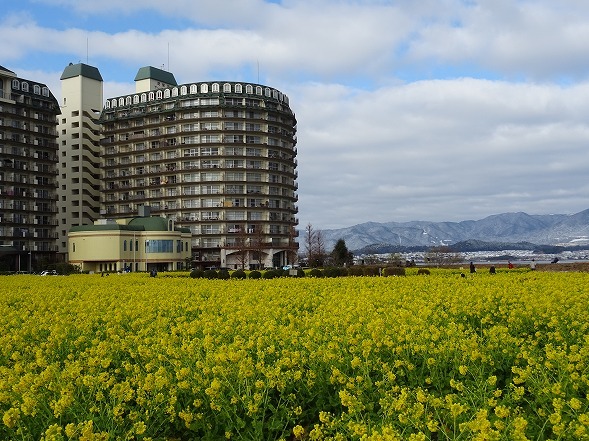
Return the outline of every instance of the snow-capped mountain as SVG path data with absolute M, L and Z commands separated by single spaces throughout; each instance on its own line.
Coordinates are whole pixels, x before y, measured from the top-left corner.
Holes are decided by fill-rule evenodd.
M 572 215 L 557 214 L 545 215 L 530 215 L 522 212 L 497 214 L 478 220 L 469 220 L 458 222 L 438 222 L 422 221 L 377 223 L 368 222 L 341 229 L 321 230 L 327 250 L 331 249 L 337 240 L 344 239 L 349 250 L 358 250 L 369 246 L 384 245 L 407 247 L 428 247 L 453 244 L 470 240 L 507 243 L 528 242 L 541 245 L 563 245 L 568 246 L 589 244 L 589 209 Z

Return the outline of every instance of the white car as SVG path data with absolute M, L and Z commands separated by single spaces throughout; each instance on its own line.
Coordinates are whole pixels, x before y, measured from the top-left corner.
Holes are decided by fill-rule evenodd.
M 58 275 L 58 274 L 56 270 L 45 270 L 40 273 L 41 276 L 54 275 Z

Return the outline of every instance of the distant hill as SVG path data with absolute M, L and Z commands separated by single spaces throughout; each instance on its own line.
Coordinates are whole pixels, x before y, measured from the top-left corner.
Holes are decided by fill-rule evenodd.
M 339 238 L 345 240 L 348 249 L 357 252 L 383 249 L 400 251 L 410 249 L 429 248 L 433 246 L 450 245 L 469 242 L 484 247 L 495 246 L 508 247 L 500 249 L 516 249 L 517 244 L 533 247 L 539 245 L 564 246 L 568 247 L 589 246 L 589 209 L 570 215 L 559 214 L 543 215 L 530 215 L 523 212 L 497 214 L 478 220 L 469 220 L 458 222 L 433 222 L 429 221 L 393 222 L 382 223 L 368 222 L 341 229 L 322 230 L 327 251 L 331 250 Z

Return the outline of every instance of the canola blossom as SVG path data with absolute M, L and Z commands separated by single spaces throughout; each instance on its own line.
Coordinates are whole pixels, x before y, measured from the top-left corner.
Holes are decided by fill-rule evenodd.
M 346 277 L 330 279 L 214 280 L 129 274 L 104 278 L 94 275 L 44 278 L 24 275 L 1 277 L 0 295 L 0 440 L 191 440 L 550 440 L 589 439 L 589 274 L 579 273 L 505 272 L 461 278 L 456 272 L 436 270 L 430 276 L 384 277 Z

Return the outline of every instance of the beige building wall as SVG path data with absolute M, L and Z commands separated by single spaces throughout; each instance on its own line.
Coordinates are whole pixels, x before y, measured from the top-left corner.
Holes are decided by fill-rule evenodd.
M 103 99 L 103 80 L 97 68 L 81 63 L 67 66 L 61 78 L 61 89 L 62 95 L 60 104 L 62 113 L 59 122 L 58 211 L 58 249 L 67 262 L 67 232 L 72 227 L 92 224 L 100 215 L 99 191 L 100 185 L 100 127 L 98 123 Z
M 161 271 L 171 271 L 185 268 L 187 260 L 191 255 L 190 245 L 191 233 L 168 232 L 154 231 L 96 230 L 98 231 L 86 231 L 70 232 L 69 239 L 69 263 L 80 266 L 83 271 L 99 272 L 116 271 L 124 271 L 127 267 L 131 272 L 156 270 Z M 173 252 L 155 252 L 150 249 L 150 243 L 173 240 Z

